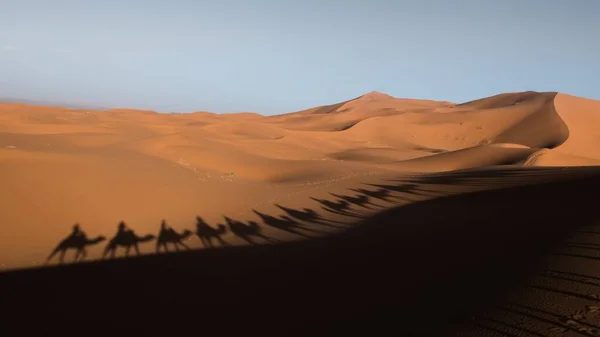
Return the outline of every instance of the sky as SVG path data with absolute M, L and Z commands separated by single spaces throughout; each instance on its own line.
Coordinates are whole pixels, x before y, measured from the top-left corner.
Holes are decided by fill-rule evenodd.
M 505 92 L 527 91 L 555 91 L 600 100 L 600 1 L 596 0 L 211 0 L 0 0 L 0 97 L 56 101 L 107 107 L 126 107 L 168 112 L 210 111 L 215 112 L 257 112 L 267 115 L 285 113 L 347 100 L 371 91 L 379 91 L 401 98 L 423 98 L 460 103 Z

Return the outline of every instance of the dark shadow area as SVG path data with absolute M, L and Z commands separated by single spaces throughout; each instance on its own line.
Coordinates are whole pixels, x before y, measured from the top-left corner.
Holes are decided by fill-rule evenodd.
M 339 200 L 343 200 L 351 204 L 364 208 L 371 210 L 373 207 L 370 206 L 378 207 L 382 207 L 379 205 L 372 203 L 369 196 L 364 194 L 359 194 L 355 196 L 339 195 L 334 193 L 330 193 L 330 196 L 331 195 L 339 199 Z
M 531 177 L 535 177 L 538 182 L 540 177 L 546 176 L 550 178 L 555 177 L 557 173 L 569 177 L 564 171 L 571 172 L 576 175 L 587 172 L 594 174 L 595 167 L 573 167 L 569 168 L 561 167 L 541 167 L 505 166 L 501 169 L 487 168 L 480 168 L 464 169 L 438 173 L 428 174 L 422 174 L 411 176 L 407 176 L 408 179 L 391 180 L 394 182 L 413 183 L 413 184 L 448 185 L 460 184 L 471 185 L 489 184 L 494 181 L 499 183 L 504 182 L 504 178 L 510 177 L 514 179 L 516 177 L 525 180 Z
M 136 333 L 165 331 L 173 334 L 178 326 L 182 332 L 202 325 L 202 333 L 216 333 L 220 336 L 256 335 L 283 336 L 332 335 L 395 336 L 447 336 L 471 321 L 471 317 L 498 303 L 510 288 L 528 278 L 541 256 L 545 256 L 573 230 L 596 219 L 597 201 L 587 195 L 600 189 L 600 176 L 583 179 L 448 196 L 411 204 L 384 212 L 360 222 L 355 228 L 329 237 L 272 245 L 251 245 L 165 254 L 9 272 L 0 275 L 2 294 L 1 303 L 10 310 L 9 315 L 52 318 L 54 324 L 89 324 L 93 328 L 131 326 Z M 276 223 L 277 228 L 295 228 L 290 218 L 277 218 L 256 212 L 265 223 Z M 81 304 L 82 294 L 93 298 L 93 303 Z
M 543 335 L 539 333 L 523 327 L 518 327 L 513 322 L 512 324 L 498 319 L 489 318 L 488 320 L 495 325 L 505 326 L 515 330 L 530 333 L 534 336 L 561 336 L 565 333 L 575 333 L 576 335 L 594 337 L 598 336 L 598 326 L 591 324 L 576 316 L 567 318 L 547 310 L 517 303 L 508 302 L 497 308 L 497 310 L 514 317 L 520 317 L 522 320 L 525 319 L 529 322 L 536 322 L 536 325 L 542 325 L 547 327 L 547 331 L 554 332 L 554 334 Z
M 393 202 L 398 197 L 395 197 L 390 194 L 390 190 L 382 188 L 378 188 L 377 190 L 373 191 L 360 188 L 358 189 L 349 189 L 352 191 L 368 196 L 372 198 L 381 200 L 387 202 Z
M 348 201 L 344 200 L 331 201 L 329 200 L 311 197 L 309 198 L 320 203 L 322 209 L 328 212 L 335 214 L 357 218 L 364 218 L 364 215 L 353 211 L 350 211 L 351 205 Z

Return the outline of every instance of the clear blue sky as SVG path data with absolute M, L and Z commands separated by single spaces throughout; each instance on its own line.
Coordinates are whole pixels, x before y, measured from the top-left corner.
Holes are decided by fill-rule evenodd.
M 600 0 L 592 0 L 216 0 L 0 0 L 0 96 L 181 112 L 204 110 L 216 112 L 252 111 L 267 114 L 278 114 L 345 100 L 375 90 L 399 97 L 422 98 L 461 102 L 505 92 L 530 90 L 563 92 L 600 100 Z

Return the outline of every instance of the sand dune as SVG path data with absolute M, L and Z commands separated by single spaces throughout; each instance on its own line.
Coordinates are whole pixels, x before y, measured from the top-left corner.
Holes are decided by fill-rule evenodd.
M 520 144 L 495 143 L 487 145 L 481 145 L 460 150 L 446 152 L 393 163 L 393 166 L 401 166 L 403 170 L 422 172 L 431 172 L 457 170 L 476 167 L 482 167 L 494 165 L 505 165 L 516 164 L 524 158 L 535 152 L 536 150 Z
M 208 112 L 185 114 L 165 114 L 127 109 L 99 111 L 0 103 L 0 167 L 5 188 L 1 191 L 2 213 L 7 220 L 0 237 L 0 263 L 7 265 L 25 265 L 41 261 L 45 253 L 73 222 L 82 222 L 90 231 L 109 232 L 119 220 L 126 219 L 142 231 L 153 231 L 159 218 L 168 218 L 183 229 L 198 213 L 216 222 L 224 213 L 245 212 L 250 205 L 282 200 L 301 205 L 297 195 L 318 187 L 332 189 L 345 184 L 359 183 L 363 177 L 392 176 L 409 172 L 435 172 L 502 165 L 533 166 L 563 166 L 596 165 L 600 164 L 600 139 L 596 125 L 600 125 L 600 102 L 561 94 L 529 92 L 503 94 L 460 104 L 428 100 L 400 99 L 375 91 L 351 100 L 277 116 L 264 116 L 253 113 L 216 114 Z M 31 240 L 30 248 L 18 248 L 16 242 Z
M 499 217 L 513 229 L 533 224 L 539 230 L 553 219 L 546 206 L 565 222 L 568 212 L 558 212 L 563 204 L 575 209 L 578 202 L 586 206 L 573 216 L 574 221 L 593 221 L 588 198 L 575 194 L 575 187 L 559 181 L 578 179 L 580 188 L 595 189 L 600 161 L 600 102 L 553 92 L 506 93 L 460 104 L 443 101 L 400 99 L 375 91 L 350 100 L 276 116 L 264 116 L 254 113 L 216 114 L 202 111 L 186 114 L 165 114 L 127 109 L 99 111 L 0 103 L 0 213 L 4 222 L 0 229 L 0 269 L 9 270 L 40 266 L 77 222 L 90 238 L 115 235 L 118 223 L 123 220 L 138 236 L 157 235 L 163 218 L 176 232 L 196 231 L 197 215 L 204 221 L 203 234 L 192 233 L 181 241 L 191 249 L 210 248 L 205 240 L 207 231 L 217 246 L 260 246 L 232 248 L 232 257 L 275 253 L 275 260 L 289 255 L 285 244 L 271 250 L 266 245 L 300 241 L 315 243 L 321 252 L 330 252 L 341 242 L 352 243 L 358 251 L 369 252 L 380 244 L 401 252 L 386 240 L 393 237 L 417 250 L 425 230 L 452 233 L 466 222 L 479 234 L 488 229 L 506 236 Z M 427 255 L 425 266 L 406 258 L 402 264 L 439 276 L 435 256 Z M 101 240 L 86 247 L 88 261 L 100 258 L 107 244 Z M 498 246 L 472 234 L 464 243 L 480 249 Z M 346 253 L 372 273 L 378 272 L 348 248 L 335 257 L 342 262 Z M 141 255 L 156 253 L 157 238 L 138 243 Z M 491 190 L 524 185 L 547 186 L 494 194 Z M 207 255 L 195 255 L 213 267 L 220 258 L 204 249 Z M 486 204 L 475 196 L 478 190 L 491 193 Z M 358 291 L 354 297 L 368 302 L 374 297 Z M 347 235 L 348 241 L 330 241 L 338 235 Z M 253 263 L 239 267 L 248 276 Z M 347 264 L 346 276 L 351 278 L 352 264 Z M 316 254 L 310 249 L 299 249 L 307 255 Z M 517 236 L 507 242 L 523 244 Z M 66 259 L 72 261 L 74 250 L 69 250 Z M 457 255 L 467 261 L 466 249 Z M 528 213 L 521 219 L 512 211 Z M 392 220 L 384 214 L 400 214 Z M 485 250 L 490 257 L 500 253 Z M 415 252 L 403 250 L 412 257 Z

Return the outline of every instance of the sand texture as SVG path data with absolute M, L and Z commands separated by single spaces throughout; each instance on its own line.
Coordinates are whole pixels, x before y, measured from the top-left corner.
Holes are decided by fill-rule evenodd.
M 181 261 L 202 260 L 207 265 L 238 256 L 249 268 L 257 263 L 250 256 L 286 256 L 299 264 L 340 264 L 340 275 L 320 274 L 337 282 L 350 274 L 352 259 L 370 275 L 381 273 L 381 287 L 400 281 L 405 290 L 423 291 L 418 274 L 436 290 L 435 280 L 451 280 L 435 291 L 452 293 L 449 284 L 466 293 L 493 283 L 502 300 L 490 299 L 486 310 L 475 312 L 476 323 L 464 326 L 456 336 L 578 336 L 600 336 L 600 282 L 600 238 L 600 215 L 596 196 L 600 183 L 600 102 L 553 92 L 523 92 L 502 94 L 465 103 L 397 98 L 376 91 L 347 101 L 274 116 L 251 113 L 214 114 L 209 112 L 166 114 L 128 109 L 97 111 L 0 103 L 0 215 L 0 269 L 6 271 L 58 264 L 62 248 L 66 248 L 65 263 L 72 263 L 77 247 L 85 247 L 85 261 L 98 261 L 112 244 L 116 249 L 114 259 L 123 262 L 128 243 L 134 256 L 136 241 L 143 259 L 165 259 L 164 249 L 192 249 Z M 390 265 L 385 272 L 374 268 L 394 259 L 408 273 L 405 279 L 393 278 Z M 119 242 L 112 240 L 122 220 L 136 234 Z M 83 241 L 63 241 L 77 223 L 87 236 Z M 396 332 L 410 331 L 411 335 L 431 335 L 432 331 L 397 325 Z M 405 320 L 427 321 L 425 312 L 403 313 Z M 352 306 L 339 289 L 329 295 L 345 307 Z M 378 306 L 371 297 L 355 293 L 352 300 Z M 417 310 L 427 310 L 420 301 L 407 295 L 403 298 Z M 227 274 L 240 278 L 251 276 L 239 265 Z M 478 255 L 496 263 L 497 271 L 485 269 Z M 355 251 L 383 262 L 370 266 Z M 71 268 L 100 268 L 107 262 L 96 262 Z M 515 276 L 502 264 L 513 264 L 521 273 Z M 176 232 L 160 233 L 162 220 Z M 381 258 L 383 246 L 398 254 Z M 463 272 L 458 278 L 449 266 L 463 260 L 454 268 Z M 481 275 L 463 276 L 476 269 L 484 270 Z M 388 305 L 400 299 L 390 294 Z M 446 303 L 459 300 L 447 294 Z M 139 275 L 153 272 L 140 267 Z M 310 316 L 325 315 L 316 309 Z M 39 273 L 55 273 L 46 267 Z M 46 260 L 56 247 L 57 254 Z

